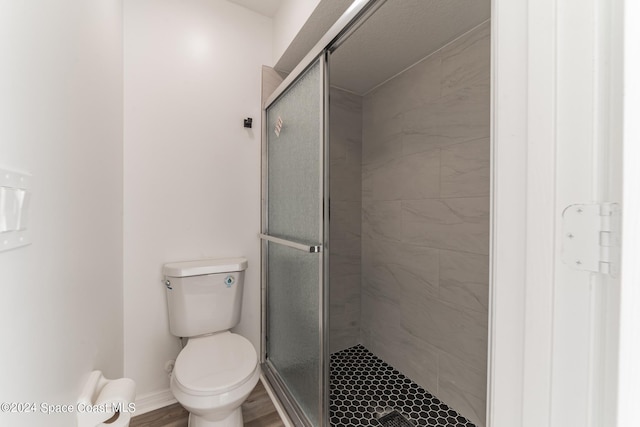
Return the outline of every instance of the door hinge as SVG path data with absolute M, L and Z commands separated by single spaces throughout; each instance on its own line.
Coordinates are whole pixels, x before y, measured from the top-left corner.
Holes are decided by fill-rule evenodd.
M 618 276 L 620 264 L 620 235 L 621 219 L 619 203 L 608 203 L 580 204 L 569 205 L 563 212 L 562 261 L 575 269 L 605 274 L 614 277 Z

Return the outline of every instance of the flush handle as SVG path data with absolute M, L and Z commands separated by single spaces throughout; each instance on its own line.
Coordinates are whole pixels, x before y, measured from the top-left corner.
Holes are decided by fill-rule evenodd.
M 227 288 L 231 287 L 235 282 L 235 278 L 232 276 L 227 276 L 224 280 L 224 282 Z

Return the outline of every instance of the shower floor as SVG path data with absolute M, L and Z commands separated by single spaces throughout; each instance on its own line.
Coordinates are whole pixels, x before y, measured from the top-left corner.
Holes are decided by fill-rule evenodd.
M 414 426 L 463 427 L 475 427 L 475 425 L 373 354 L 361 344 L 332 354 L 330 362 L 330 422 L 333 427 L 378 426 L 398 426 L 407 424 L 397 424 L 380 423 L 377 418 L 394 410 L 400 413 Z

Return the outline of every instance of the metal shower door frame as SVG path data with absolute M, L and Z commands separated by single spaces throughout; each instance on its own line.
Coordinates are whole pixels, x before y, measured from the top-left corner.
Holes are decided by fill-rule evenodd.
M 267 284 L 268 272 L 268 241 L 283 244 L 296 249 L 317 253 L 321 267 L 319 271 L 319 334 L 320 340 L 319 371 L 319 403 L 320 413 L 318 417 L 320 426 L 329 427 L 329 296 L 329 255 L 330 251 L 329 232 L 329 86 L 329 59 L 331 53 L 384 4 L 387 0 L 356 0 L 291 72 L 265 102 L 262 111 L 262 133 L 261 230 L 261 302 L 261 349 L 260 360 L 264 375 L 269 384 L 286 410 L 293 423 L 297 426 L 313 427 L 287 388 L 285 383 L 268 359 L 267 350 L 268 317 L 267 310 L 269 297 Z M 273 236 L 269 236 L 268 211 L 268 134 L 267 111 L 270 106 L 287 92 L 306 72 L 316 61 L 320 61 L 320 69 L 323 94 L 322 116 L 320 126 L 322 134 L 320 149 L 320 210 L 320 235 L 324 237 L 320 246 L 310 246 L 302 245 L 297 242 L 276 242 Z
M 262 231 L 259 236 L 261 240 L 261 286 L 262 290 L 261 363 L 264 375 L 294 423 L 299 426 L 314 427 L 292 396 L 285 382 L 268 358 L 267 349 L 268 321 L 268 307 L 269 295 L 267 283 L 268 279 L 268 243 L 271 242 L 309 253 L 312 256 L 317 256 L 320 267 L 318 280 L 319 294 L 318 309 L 319 338 L 319 369 L 318 390 L 320 398 L 318 420 L 323 427 L 328 424 L 328 288 L 325 284 L 328 274 L 328 186 L 329 149 L 327 128 L 328 96 L 328 76 L 327 55 L 324 50 L 316 57 L 275 97 L 270 98 L 265 104 L 262 111 L 262 206 Z M 268 153 L 268 133 L 267 112 L 268 108 L 298 82 L 307 70 L 319 62 L 321 97 L 322 101 L 320 123 L 319 165 L 318 176 L 320 181 L 319 204 L 320 211 L 319 234 L 323 240 L 320 245 L 308 245 L 279 238 L 269 235 L 268 210 L 269 195 L 268 190 Z

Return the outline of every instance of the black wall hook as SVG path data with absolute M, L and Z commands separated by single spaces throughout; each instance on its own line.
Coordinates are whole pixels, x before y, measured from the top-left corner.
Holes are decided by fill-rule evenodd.
M 244 127 L 247 128 L 252 128 L 252 123 L 253 119 L 250 117 L 245 119 L 244 120 Z

